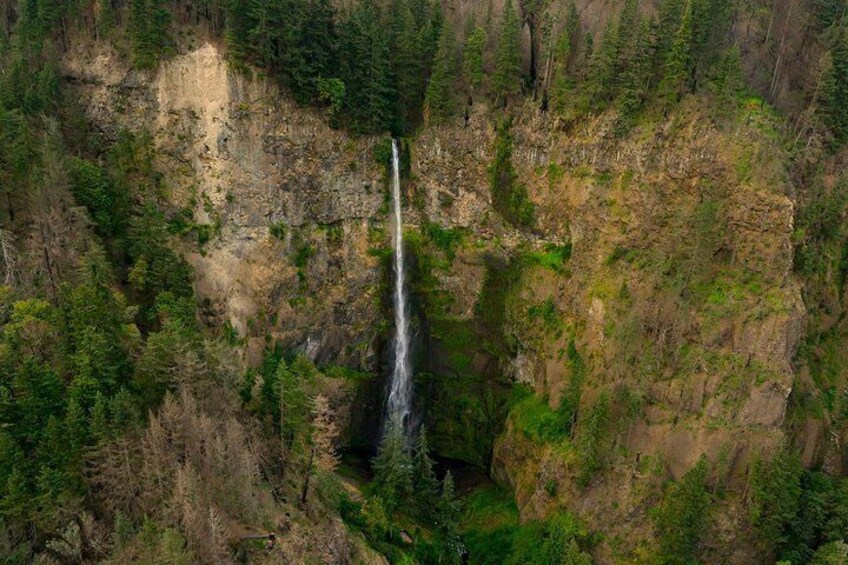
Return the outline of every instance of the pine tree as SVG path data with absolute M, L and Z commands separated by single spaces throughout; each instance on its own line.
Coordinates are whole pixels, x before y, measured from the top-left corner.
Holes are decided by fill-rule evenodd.
M 441 0 L 432 0 L 425 10 L 428 15 L 428 23 L 422 27 L 424 65 L 425 69 L 431 69 L 433 65 L 433 61 L 438 48 L 439 42 L 445 22 Z
M 814 12 L 816 19 L 816 23 L 819 31 L 823 31 L 835 25 L 840 25 L 845 23 L 845 19 L 848 14 L 843 0 L 814 0 Z
M 449 119 L 455 110 L 454 87 L 456 80 L 456 53 L 453 32 L 448 25 L 443 25 L 442 30 L 442 36 L 439 42 L 439 47 L 433 65 L 432 73 L 425 96 L 425 115 L 430 123 L 439 123 Z
M 412 472 L 414 479 L 413 489 L 419 513 L 424 516 L 432 516 L 439 493 L 439 485 L 433 469 L 434 465 L 432 460 L 426 434 L 426 429 L 422 425 L 416 439 L 412 464 Z
M 680 27 L 687 0 L 662 0 L 658 8 L 658 20 L 656 25 L 656 29 L 654 50 L 656 58 L 656 67 L 661 70 L 667 60 L 670 49 L 674 38 Z
M 76 398 L 71 398 L 68 403 L 62 427 L 65 437 L 65 450 L 67 454 L 68 462 L 69 466 L 67 470 L 69 473 L 77 470 L 76 467 L 80 462 L 83 447 L 88 444 L 88 428 L 86 424 L 86 417 L 85 412 Z
M 297 100 L 303 104 L 315 101 L 318 96 L 317 84 L 320 78 L 336 77 L 339 71 L 337 64 L 337 45 L 338 39 L 335 25 L 336 13 L 332 0 L 308 0 L 304 2 L 297 2 L 295 7 L 291 7 L 291 13 L 282 17 L 284 24 L 283 29 L 289 31 L 284 35 L 282 68 L 286 75 Z
M 304 454 L 309 430 L 309 401 L 303 386 L 304 374 L 296 369 L 297 358 L 290 369 L 285 362 L 281 361 L 276 373 L 276 381 L 279 388 L 279 417 L 283 451 L 284 455 L 291 455 L 300 456 Z
M 226 0 L 225 10 L 226 14 L 226 26 L 225 35 L 227 46 L 227 52 L 230 64 L 238 67 L 244 65 L 247 61 L 251 43 L 252 22 L 250 17 L 252 4 L 249 0 Z
M 742 66 L 741 53 L 738 46 L 734 46 L 726 50 L 721 59 L 714 85 L 718 98 L 717 112 L 733 115 L 738 105 L 738 98 L 745 88 L 746 82 Z
M 621 13 L 619 14 L 617 27 L 618 33 L 613 76 L 617 95 L 620 91 L 622 83 L 629 79 L 626 75 L 637 61 L 644 31 L 642 27 L 642 19 L 638 9 L 637 0 L 625 0 Z
M 159 55 L 165 51 L 171 43 L 167 32 L 170 22 L 170 14 L 163 4 L 164 0 L 131 0 L 130 7 L 130 35 L 134 64 L 139 68 L 151 68 L 157 63 Z
M 282 24 L 278 19 L 279 14 L 272 10 L 272 5 L 264 0 L 253 0 L 249 2 L 248 15 L 250 23 L 250 28 L 247 34 L 252 54 L 257 64 L 269 69 L 274 67 L 276 63 L 276 39 Z
M 620 81 L 619 104 L 619 113 L 616 125 L 616 133 L 621 136 L 628 131 L 632 125 L 643 104 L 647 82 L 646 78 L 650 73 L 650 63 L 651 59 L 650 46 L 650 23 L 644 20 L 641 24 L 641 28 L 631 40 L 632 45 L 628 47 L 628 61 L 623 67 Z
M 710 77 L 714 67 L 720 63 L 721 55 L 728 46 L 732 17 L 732 0 L 692 0 L 691 15 L 691 27 L 692 83 L 692 90 L 698 90 Z
M 833 137 L 833 146 L 837 148 L 848 142 L 848 34 L 844 30 L 838 37 L 831 51 L 832 67 L 826 78 L 825 94 L 823 106 L 825 123 L 829 128 Z
M 425 87 L 425 61 L 423 55 L 423 38 L 410 6 L 409 0 L 394 0 L 391 13 L 392 17 L 391 23 L 392 59 L 393 71 L 397 85 L 398 96 L 402 114 L 405 120 L 405 129 L 408 129 L 420 120 Z
M 581 49 L 578 64 L 579 71 L 578 76 L 580 80 L 586 80 L 591 67 L 591 62 L 594 57 L 594 37 L 591 32 L 587 32 L 584 37 L 583 43 Z
M 95 400 L 91 412 L 89 427 L 91 431 L 92 438 L 97 442 L 102 442 L 108 439 L 110 435 L 108 408 L 105 397 L 99 390 L 95 396 Z
M 310 446 L 309 455 L 305 466 L 304 479 L 300 500 L 301 505 L 305 505 L 308 499 L 311 479 L 313 473 L 316 469 L 323 473 L 332 472 L 338 465 L 338 456 L 335 449 L 334 443 L 338 434 L 338 430 L 332 410 L 326 397 L 319 394 L 313 400 L 311 425 L 309 431 L 309 440 Z
M 618 59 L 619 41 L 619 33 L 618 20 L 610 19 L 607 24 L 598 49 L 593 52 L 590 64 L 589 72 L 585 87 L 591 107 L 595 110 L 602 110 L 610 100 L 614 91 L 615 71 Z
M 750 518 L 755 527 L 763 549 L 774 548 L 784 540 L 786 525 L 796 518 L 801 505 L 802 491 L 801 480 L 803 469 L 799 457 L 790 449 L 784 446 L 768 461 L 756 460 L 751 473 L 751 493 Z
M 364 0 L 355 6 L 352 12 L 342 26 L 339 51 L 341 55 L 340 76 L 347 88 L 346 111 L 351 121 L 350 126 L 356 131 L 367 133 L 389 130 L 398 125 L 396 93 L 391 74 L 389 42 L 388 32 L 380 22 L 380 11 L 375 0 Z
M 655 522 L 659 544 L 661 563 L 689 563 L 694 557 L 708 512 L 710 496 L 706 488 L 706 482 L 708 470 L 706 458 L 702 456 L 697 465 L 677 481 L 669 486 L 664 494 L 662 502 L 655 512 Z
M 412 465 L 402 427 L 398 425 L 390 425 L 383 437 L 380 444 L 377 455 L 372 461 L 372 465 L 375 475 L 374 481 L 387 510 L 391 513 L 399 503 L 408 498 L 412 491 Z
M 461 563 L 463 550 L 461 541 L 458 533 L 460 513 L 460 505 L 455 494 L 455 488 L 451 472 L 448 470 L 443 480 L 442 493 L 437 505 L 437 513 L 436 522 L 442 553 L 440 563 L 457 564 Z
M 521 76 L 520 27 L 516 11 L 512 0 L 508 0 L 505 4 L 505 8 L 503 13 L 498 44 L 495 69 L 492 79 L 492 87 L 497 99 L 505 102 L 511 96 L 518 94 L 521 89 Z
M 668 103 L 676 103 L 688 89 L 691 81 L 693 60 L 691 51 L 692 35 L 692 10 L 693 0 L 688 0 L 681 22 L 672 42 L 665 65 L 665 73 L 660 85 L 660 93 Z
M 466 82 L 470 90 L 475 90 L 481 87 L 484 79 L 484 62 L 483 58 L 485 46 L 487 39 L 486 33 L 484 29 L 480 27 L 475 27 L 466 40 L 464 47 L 463 72 Z
M 551 93 L 554 109 L 560 112 L 564 111 L 568 103 L 568 98 L 573 93 L 574 81 L 569 75 L 569 64 L 580 25 L 578 12 L 574 3 L 570 1 L 565 23 L 556 41 L 554 52 L 553 76 L 551 82 Z

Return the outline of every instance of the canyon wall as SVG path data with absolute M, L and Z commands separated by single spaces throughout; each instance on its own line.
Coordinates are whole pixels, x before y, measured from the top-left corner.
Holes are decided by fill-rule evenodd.
M 717 129 L 697 99 L 690 99 L 669 115 L 650 116 L 623 139 L 615 135 L 612 116 L 604 115 L 569 128 L 538 110 L 531 100 L 518 110 L 509 131 L 514 141 L 510 161 L 535 208 L 531 225 L 513 226 L 493 204 L 490 171 L 499 137 L 490 107 L 475 103 L 466 119 L 427 129 L 408 144 L 409 172 L 405 188 L 408 231 L 418 234 L 417 273 L 429 276 L 426 288 L 419 284 L 419 334 L 429 360 L 419 386 L 440 454 L 490 467 L 492 476 L 514 489 L 523 520 L 540 518 L 567 507 L 610 536 L 599 556 L 609 561 L 651 536 L 647 512 L 663 479 L 680 477 L 706 454 L 714 477 L 730 491 L 713 543 L 717 558 L 745 562 L 750 550 L 738 529 L 743 517 L 739 505 L 753 457 L 773 449 L 784 440 L 783 424 L 793 381 L 793 359 L 803 330 L 804 306 L 792 267 L 795 194 L 777 138 L 778 118 L 756 100 L 747 105 L 728 128 Z M 267 81 L 234 73 L 215 44 L 203 42 L 148 72 L 133 71 L 104 43 L 79 42 L 66 55 L 63 73 L 74 85 L 94 126 L 112 138 L 123 128 L 152 135 L 165 208 L 211 230 L 207 242 L 183 235 L 179 246 L 196 271 L 196 289 L 211 324 L 230 324 L 244 341 L 246 361 L 256 363 L 272 339 L 319 362 L 377 371 L 387 329 L 382 258 L 390 247 L 385 171 L 375 157 L 380 139 L 353 137 L 331 128 L 321 110 L 299 107 Z M 571 435 L 555 439 L 530 432 L 534 418 L 556 413 L 578 388 Z M 591 436 L 599 465 L 588 477 L 579 457 Z M 588 436 L 590 416 L 604 402 L 607 406 L 602 435 Z M 373 391 L 352 410 L 379 412 L 378 386 Z M 432 232 L 458 234 L 452 246 L 441 248 Z M 517 400 L 508 398 L 514 382 L 529 392 Z M 491 445 L 477 450 L 484 433 Z

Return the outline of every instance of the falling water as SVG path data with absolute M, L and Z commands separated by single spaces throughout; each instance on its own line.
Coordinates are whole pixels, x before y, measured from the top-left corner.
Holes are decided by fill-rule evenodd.
M 394 366 L 391 379 L 388 401 L 387 426 L 401 426 L 407 437 L 409 433 L 412 394 L 411 383 L 409 315 L 405 284 L 405 269 L 403 251 L 403 227 L 401 209 L 399 152 L 397 141 L 392 140 L 392 193 L 394 213 L 395 282 L 394 291 L 395 330 L 394 349 Z

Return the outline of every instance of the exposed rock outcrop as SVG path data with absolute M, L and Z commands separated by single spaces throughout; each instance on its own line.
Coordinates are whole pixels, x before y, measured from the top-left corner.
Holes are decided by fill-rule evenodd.
M 510 257 L 556 246 L 571 253 L 565 266 L 528 263 L 505 309 L 503 331 L 513 349 L 502 373 L 528 385 L 555 410 L 576 373 L 564 354 L 573 343 L 586 369 L 574 435 L 581 436 L 582 417 L 603 395 L 626 394 L 639 407 L 635 416 L 625 418 L 617 405 L 604 444 L 603 467 L 580 488 L 574 479 L 580 470 L 571 446 L 534 443 L 512 416 L 493 453 L 492 475 L 513 487 L 523 520 L 543 517 L 563 507 L 575 508 L 595 527 L 634 544 L 647 538 L 646 511 L 662 478 L 682 476 L 704 453 L 713 463 L 714 479 L 741 493 L 752 456 L 779 444 L 793 377 L 792 361 L 801 335 L 804 310 L 798 283 L 792 273 L 793 192 L 783 168 L 784 156 L 763 131 L 770 117 L 751 107 L 742 126 L 718 131 L 693 99 L 672 115 L 620 139 L 612 133 L 612 116 L 605 115 L 570 130 L 529 104 L 515 119 L 513 164 L 535 207 L 535 226 L 516 229 L 493 208 L 488 174 L 497 132 L 484 105 L 475 106 L 468 121 L 427 129 L 411 144 L 410 223 L 467 229 L 468 236 L 454 258 L 435 273 L 441 291 L 451 297 L 443 314 L 462 323 L 474 320 L 487 275 L 487 256 Z M 374 368 L 377 363 L 376 341 L 385 324 L 380 301 L 383 272 L 373 248 L 386 247 L 383 172 L 373 158 L 374 139 L 353 139 L 329 126 L 320 111 L 298 107 L 267 82 L 235 75 L 212 43 L 171 59 L 153 73 L 130 72 L 106 46 L 78 44 L 66 57 L 65 74 L 75 81 L 93 122 L 113 136 L 121 126 L 152 133 L 171 209 L 190 209 L 195 222 L 213 226 L 215 236 L 202 247 L 186 240 L 183 250 L 195 268 L 198 293 L 248 341 L 248 358 L 256 360 L 268 335 L 323 361 Z M 465 370 L 493 365 L 480 354 L 464 361 Z M 729 533 L 740 516 L 731 503 L 726 509 Z M 728 559 L 744 562 L 745 548 Z

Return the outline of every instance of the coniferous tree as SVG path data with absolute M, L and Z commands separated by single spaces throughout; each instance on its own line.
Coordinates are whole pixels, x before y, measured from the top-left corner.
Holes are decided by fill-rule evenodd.
M 326 396 L 318 394 L 313 400 L 312 412 L 313 416 L 312 428 L 313 426 L 312 442 L 315 453 L 314 463 L 316 468 L 323 472 L 332 472 L 338 467 L 339 457 L 335 445 L 339 432 L 334 413 Z
M 738 47 L 734 45 L 723 54 L 716 73 L 714 89 L 718 97 L 717 111 L 721 113 L 733 113 L 737 105 L 737 97 L 743 92 L 746 83 L 742 66 L 741 53 Z
M 570 1 L 563 28 L 556 40 L 553 55 L 554 59 L 551 83 L 551 97 L 555 111 L 563 112 L 574 89 L 574 80 L 569 74 L 569 64 L 573 51 L 580 24 L 578 12 L 574 3 Z
M 390 424 L 381 441 L 377 455 L 372 461 L 372 467 L 375 474 L 374 481 L 387 510 L 391 513 L 399 503 L 408 498 L 413 489 L 412 480 L 412 464 L 402 426 Z
M 95 442 L 101 442 L 107 440 L 110 436 L 108 408 L 105 397 L 102 393 L 98 391 L 91 412 L 89 427 L 91 431 L 91 435 Z
M 614 90 L 615 71 L 618 58 L 619 38 L 618 20 L 611 18 L 608 22 L 598 48 L 594 50 L 585 87 L 591 106 L 594 110 L 602 110 L 612 97 Z
M 835 147 L 839 147 L 848 142 L 848 34 L 843 30 L 839 35 L 831 51 L 832 67 L 826 78 L 825 94 L 823 107 L 824 111 L 824 121 L 829 128 L 833 137 Z
M 287 455 L 301 456 L 305 452 L 309 429 L 309 400 L 302 383 L 308 376 L 307 372 L 301 368 L 303 363 L 298 357 L 290 367 L 281 360 L 275 375 L 275 380 L 265 385 L 266 393 L 273 400 L 273 388 L 279 390 L 277 398 L 279 405 L 277 413 L 279 421 L 283 453 Z
M 475 27 L 466 40 L 464 47 L 463 69 L 464 77 L 470 90 L 475 90 L 481 87 L 484 79 L 484 62 L 483 58 L 485 46 L 487 39 L 486 33 L 484 29 L 480 27 Z
M 392 65 L 396 82 L 401 114 L 405 121 L 406 129 L 419 121 L 422 108 L 425 85 L 425 61 L 423 56 L 423 48 L 424 37 L 411 9 L 409 0 L 394 0 L 392 4 L 391 17 Z
M 131 0 L 130 7 L 130 35 L 134 64 L 140 68 L 149 68 L 155 66 L 159 56 L 170 46 L 170 39 L 167 32 L 170 21 L 170 14 L 164 5 L 164 0 Z
M 301 103 L 314 102 L 318 97 L 318 78 L 332 78 L 338 76 L 337 59 L 337 34 L 335 25 L 336 13 L 332 0 L 308 0 L 304 2 L 297 2 L 297 6 L 291 8 L 291 13 L 287 19 L 284 15 L 284 21 L 291 22 L 282 29 L 291 29 L 290 33 L 285 36 L 281 49 L 284 54 L 282 65 L 297 100 Z
M 594 42 L 594 37 L 591 32 L 587 32 L 584 37 L 578 62 L 578 67 L 580 70 L 578 73 L 578 78 L 585 81 L 591 69 L 591 61 L 593 60 L 595 47 Z
M 680 28 L 680 24 L 686 7 L 687 0 L 662 0 L 658 8 L 658 17 L 656 25 L 655 44 L 654 49 L 656 64 L 656 70 L 661 72 L 667 60 L 672 43 L 677 32 Z
M 698 90 L 710 78 L 714 69 L 720 62 L 721 56 L 727 46 L 730 35 L 730 26 L 732 19 L 732 0 L 692 0 L 691 14 L 691 44 L 690 51 L 692 58 L 692 90 Z
M 632 125 L 643 104 L 647 82 L 646 78 L 649 74 L 651 57 L 650 48 L 650 25 L 648 21 L 643 21 L 636 36 L 631 39 L 632 45 L 629 46 L 628 62 L 623 68 L 620 82 L 619 103 L 619 113 L 616 128 L 618 135 L 624 134 Z
M 228 57 L 231 64 L 238 66 L 244 65 L 247 61 L 251 43 L 252 22 L 250 17 L 252 4 L 249 0 L 226 0 L 225 10 L 226 16 L 226 26 L 225 33 Z
M 439 42 L 439 47 L 434 60 L 432 72 L 425 96 L 425 115 L 430 122 L 438 123 L 450 118 L 455 109 L 454 86 L 456 79 L 456 53 L 453 32 L 448 25 L 442 25 L 442 36 Z
M 615 89 L 620 91 L 622 83 L 626 81 L 625 74 L 636 59 L 642 33 L 642 20 L 638 8 L 637 0 L 625 0 L 624 4 L 618 18 L 617 30 L 618 28 L 617 44 L 615 48 L 615 63 L 613 69 L 613 77 Z
M 512 0 L 508 0 L 505 5 L 500 28 L 495 68 L 492 78 L 492 88 L 497 99 L 505 102 L 509 97 L 518 94 L 521 89 L 521 76 L 520 29 L 517 14 Z
M 300 500 L 302 505 L 307 502 L 312 474 L 316 470 L 323 473 L 329 473 L 335 470 L 338 465 L 338 455 L 335 449 L 335 442 L 338 435 L 338 429 L 335 422 L 335 416 L 326 396 L 318 394 L 312 401 L 311 418 L 308 432 L 310 445 L 309 454 L 304 473 L 304 480 Z
M 438 49 L 439 42 L 445 22 L 441 0 L 433 0 L 429 3 L 425 0 L 420 0 L 426 7 L 424 11 L 427 15 L 428 21 L 422 28 L 423 45 L 424 63 L 425 69 L 431 69 L 435 55 Z
M 842 25 L 846 23 L 845 19 L 848 14 L 845 4 L 842 0 L 814 0 L 813 6 L 816 19 L 817 27 L 821 32 L 835 25 Z
M 750 517 L 763 549 L 778 547 L 786 539 L 785 527 L 794 520 L 800 510 L 802 494 L 801 479 L 803 468 L 797 454 L 784 445 L 769 461 L 756 460 L 751 473 L 751 492 Z
M 669 103 L 676 103 L 689 88 L 692 72 L 693 59 L 691 50 L 692 38 L 692 12 L 693 0 L 688 0 L 685 10 L 682 17 L 680 26 L 674 37 L 665 63 L 664 76 L 660 84 L 660 94 Z
M 440 562 L 451 564 L 458 564 L 462 562 L 463 547 L 458 532 L 459 528 L 460 504 L 456 497 L 454 483 L 451 472 L 447 471 L 443 480 L 442 493 L 437 505 L 436 523 L 442 552 Z
M 381 24 L 380 11 L 376 0 L 364 0 L 354 7 L 350 15 L 343 24 L 340 36 L 340 75 L 346 86 L 346 110 L 352 129 L 363 132 L 373 132 L 389 130 L 398 126 L 395 86 L 392 82 L 388 31 Z
M 412 463 L 413 487 L 416 503 L 421 514 L 425 516 L 431 516 L 435 507 L 439 492 L 439 485 L 433 467 L 433 462 L 430 456 L 430 451 L 424 426 L 422 426 L 417 435 Z
M 277 62 L 276 52 L 277 48 L 277 39 L 282 23 L 279 19 L 280 14 L 274 10 L 272 4 L 264 0 L 251 0 L 248 9 L 248 15 L 250 28 L 248 34 L 250 49 L 257 64 L 268 69 L 273 69 Z
M 655 524 L 657 529 L 660 552 L 660 563 L 689 563 L 694 557 L 707 515 L 710 497 L 706 484 L 708 470 L 706 458 L 702 456 L 698 463 L 678 481 L 669 486 L 664 494 L 662 503 L 657 509 L 655 516 Z

